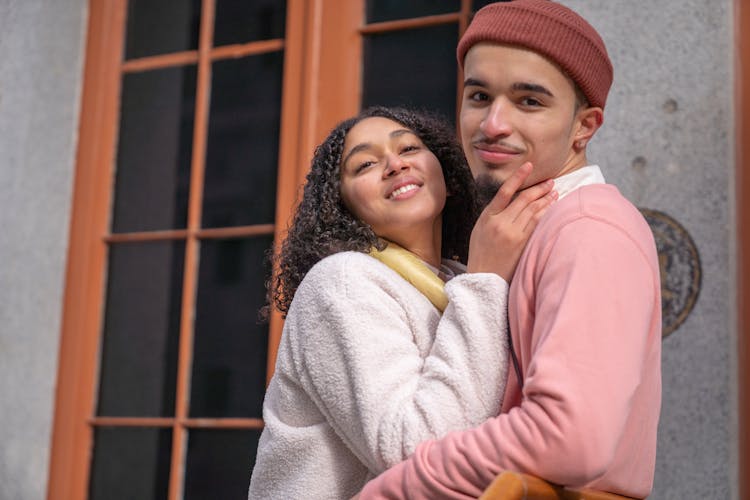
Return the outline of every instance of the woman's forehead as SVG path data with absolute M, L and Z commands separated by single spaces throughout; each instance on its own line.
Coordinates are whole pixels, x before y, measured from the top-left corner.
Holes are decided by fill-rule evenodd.
M 366 117 L 355 124 L 349 131 L 346 136 L 347 140 L 374 138 L 378 136 L 387 136 L 395 130 L 406 130 L 413 133 L 410 129 L 401 123 L 393 119 L 381 116 Z

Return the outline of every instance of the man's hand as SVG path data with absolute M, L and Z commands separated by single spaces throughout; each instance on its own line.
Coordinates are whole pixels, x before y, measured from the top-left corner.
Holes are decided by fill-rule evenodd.
M 523 249 L 541 217 L 557 198 L 557 192 L 552 190 L 554 183 L 551 179 L 525 189 L 515 196 L 517 192 L 534 167 L 528 162 L 520 166 L 503 184 L 479 217 L 471 235 L 467 268 L 468 272 L 490 272 L 495 273 L 510 282 Z

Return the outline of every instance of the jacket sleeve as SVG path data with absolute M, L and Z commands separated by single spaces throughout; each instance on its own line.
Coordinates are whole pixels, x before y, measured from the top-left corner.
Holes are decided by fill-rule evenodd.
M 631 400 L 640 383 L 653 325 L 654 307 L 658 300 L 658 283 L 654 283 L 653 264 L 630 237 L 620 229 L 600 221 L 582 219 L 565 226 L 551 243 L 547 259 L 533 275 L 537 288 L 533 332 L 528 351 L 519 353 L 526 360 L 521 404 L 473 429 L 449 434 L 444 440 L 427 442 L 419 446 L 412 457 L 365 485 L 361 498 L 477 498 L 501 470 L 515 470 L 534 474 L 559 484 L 584 485 L 604 474 L 613 459 L 631 407 Z
M 499 412 L 505 384 L 507 365 L 506 282 L 491 274 L 459 275 L 445 286 L 450 302 L 442 317 L 428 305 L 437 328 L 434 341 L 426 356 L 418 350 L 410 321 L 428 321 L 406 313 L 406 308 L 418 306 L 404 302 L 404 294 L 396 289 L 411 286 L 389 269 L 370 257 L 360 254 L 347 254 L 341 258 L 325 260 L 308 275 L 294 298 L 300 301 L 290 329 L 294 332 L 291 344 L 295 368 L 302 384 L 338 435 L 374 475 L 410 456 L 420 441 L 442 436 L 451 430 L 468 428 Z M 427 299 L 410 293 L 412 299 Z

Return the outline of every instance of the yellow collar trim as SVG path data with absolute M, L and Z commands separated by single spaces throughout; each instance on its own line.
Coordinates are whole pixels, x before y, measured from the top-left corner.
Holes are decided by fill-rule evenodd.
M 444 283 L 435 273 L 431 271 L 421 259 L 411 252 L 392 242 L 387 242 L 386 248 L 380 251 L 373 247 L 369 254 L 396 272 L 426 296 L 435 307 L 442 313 L 448 305 L 448 299 L 444 289 Z

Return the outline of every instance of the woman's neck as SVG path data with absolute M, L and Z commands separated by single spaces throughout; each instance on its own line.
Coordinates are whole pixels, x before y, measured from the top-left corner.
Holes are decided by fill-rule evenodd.
M 431 245 L 427 245 L 423 247 L 411 245 L 403 247 L 416 255 L 425 262 L 436 268 L 440 268 L 441 260 L 440 248 L 435 248 Z
M 439 220 L 435 226 L 426 231 L 422 231 L 416 230 L 394 241 L 395 243 L 418 256 L 422 260 L 427 263 L 436 268 L 440 268 L 442 260 L 441 250 L 442 248 L 442 224 Z

